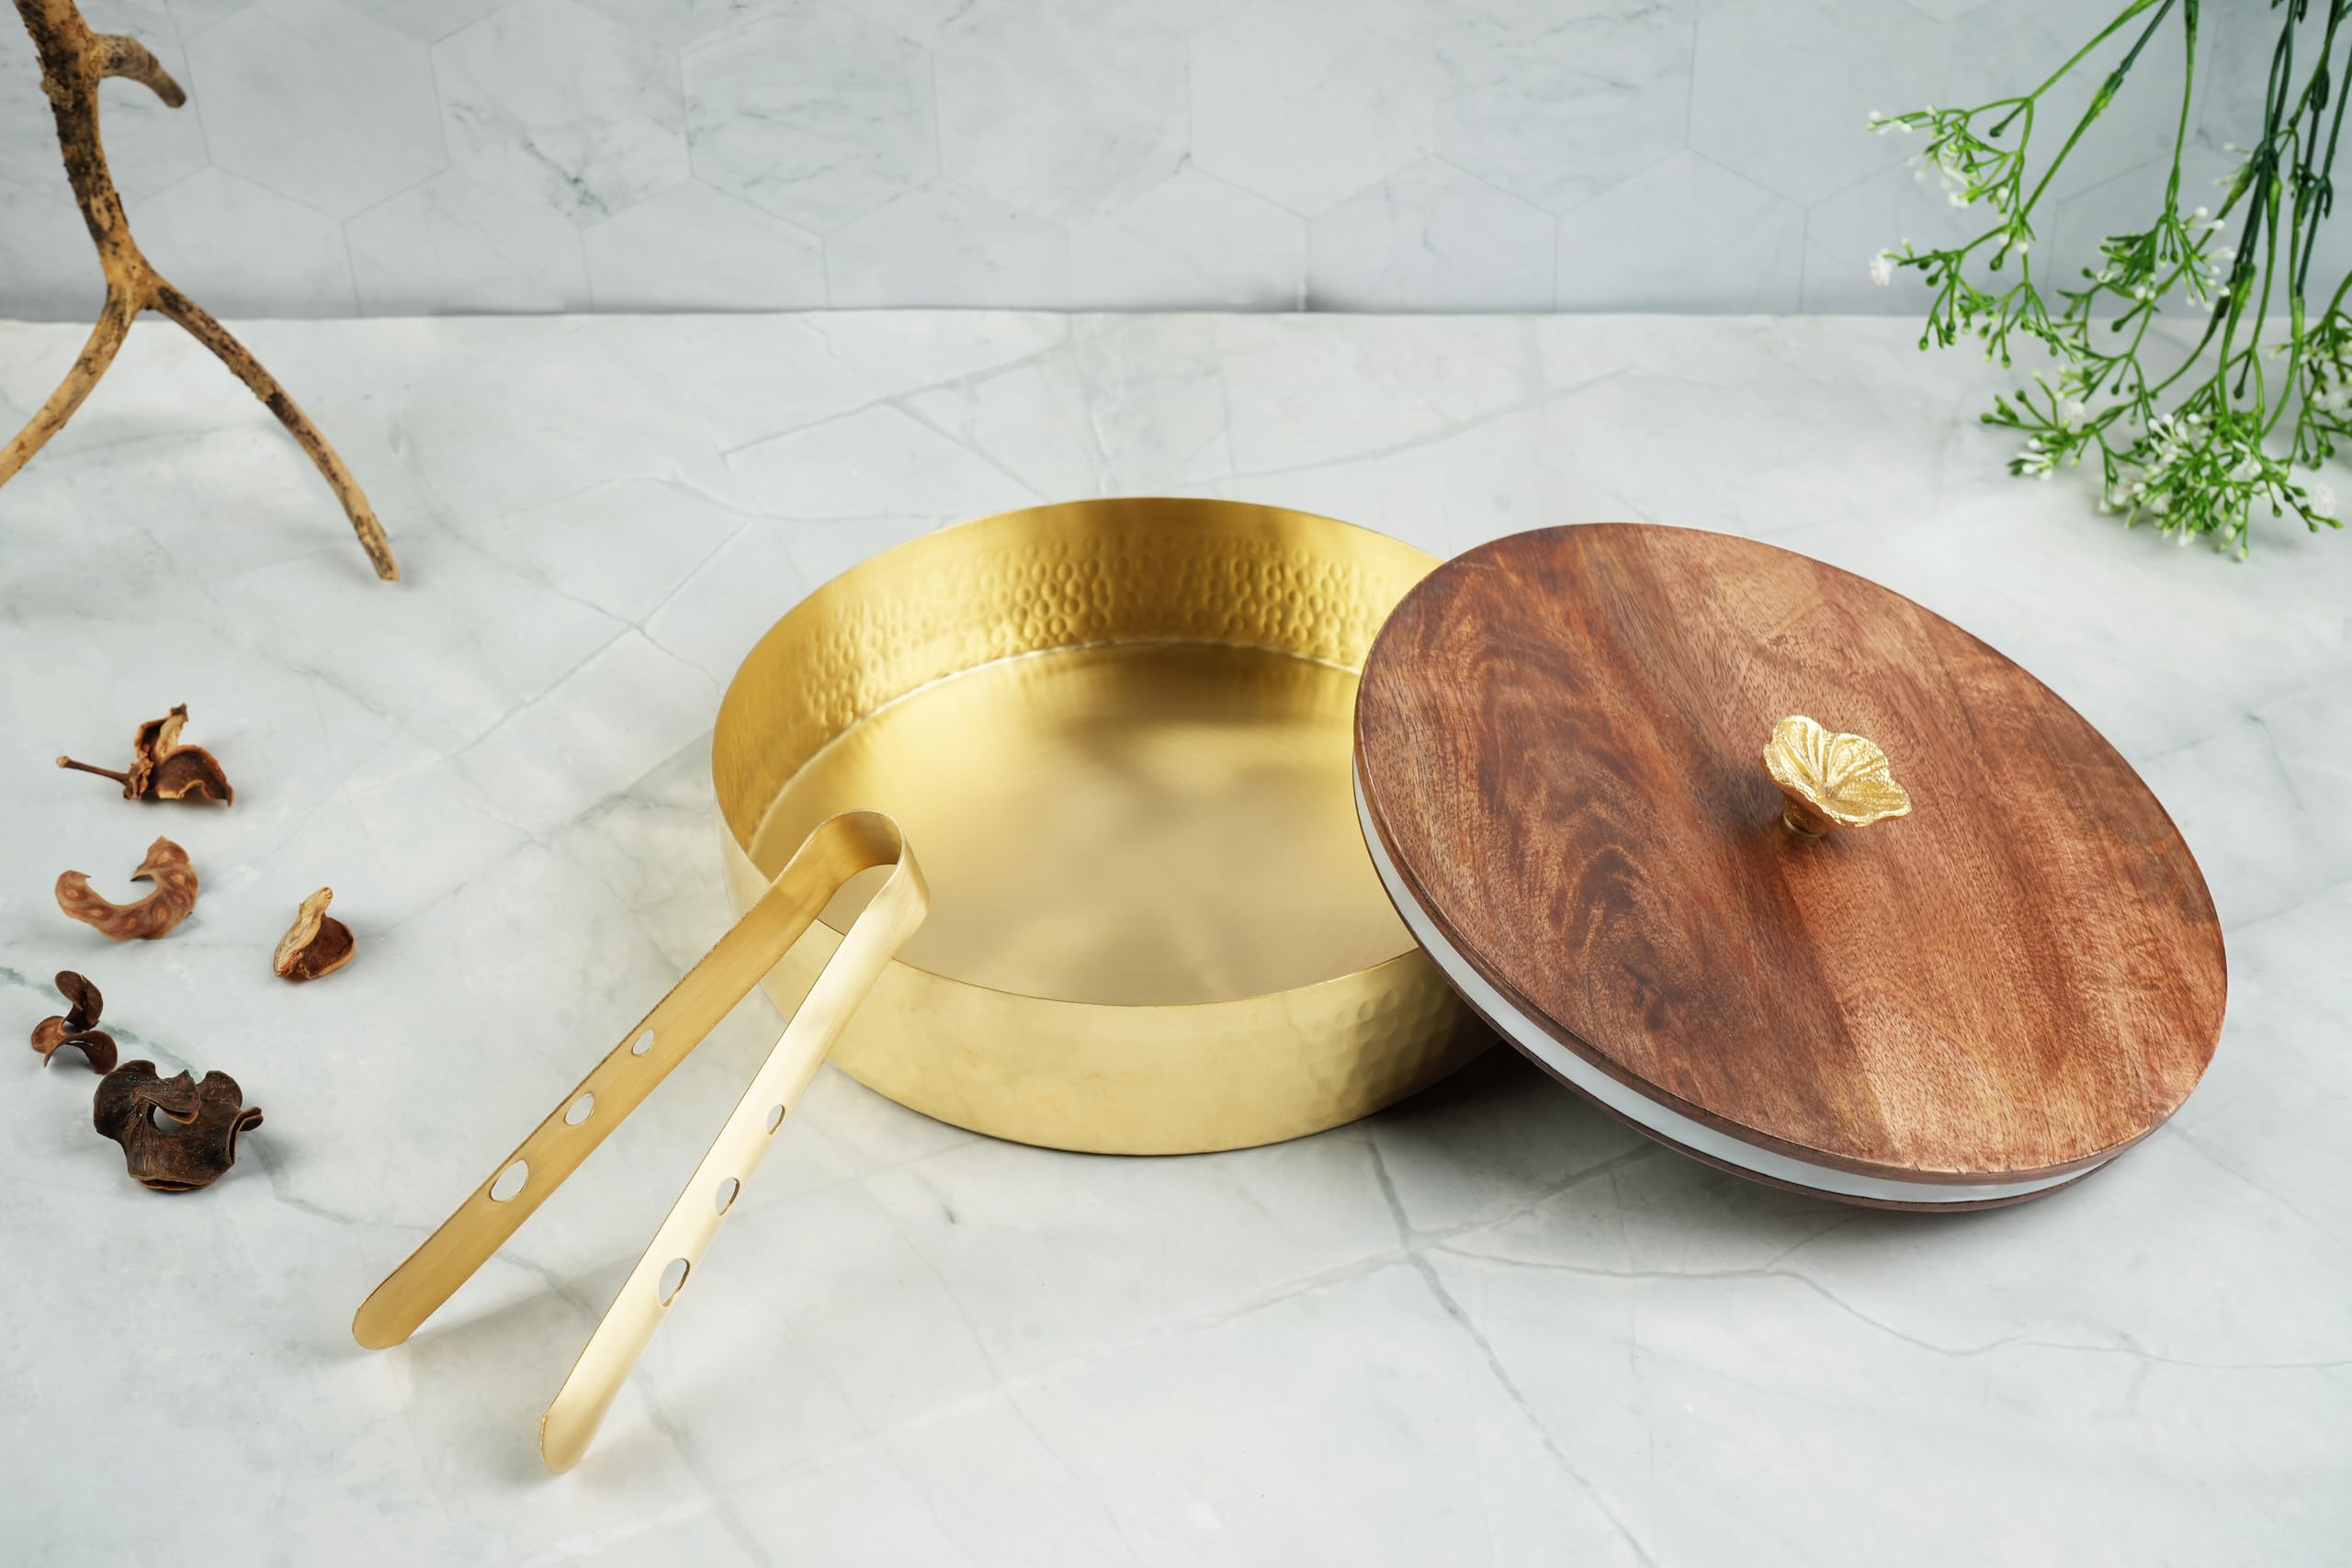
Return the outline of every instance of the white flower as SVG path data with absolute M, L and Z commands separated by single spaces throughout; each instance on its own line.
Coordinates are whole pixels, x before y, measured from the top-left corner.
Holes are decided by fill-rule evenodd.
M 2332 519 L 2336 517 L 2337 499 L 2332 488 L 2324 483 L 2315 482 L 2305 487 L 2304 504 L 2306 511 L 2316 516 Z
M 1883 251 L 1872 255 L 1868 262 L 1868 274 L 1872 284 L 1882 288 L 1891 285 L 1894 274 L 1893 259 L 1890 253 Z
M 2062 427 L 2070 430 L 2079 427 L 2086 415 L 2086 406 L 2081 399 L 2068 398 L 2062 401 L 2057 412 L 2059 422 Z

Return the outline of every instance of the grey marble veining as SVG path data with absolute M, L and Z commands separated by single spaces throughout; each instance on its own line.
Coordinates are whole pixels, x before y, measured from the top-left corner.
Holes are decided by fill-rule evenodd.
M 0 498 L 0 1026 L 16 1032 L 53 1010 L 51 970 L 90 973 L 129 1055 L 234 1074 L 268 1115 L 227 1180 L 187 1198 L 142 1192 L 88 1124 L 90 1077 L 1 1044 L 0 1562 L 27 1562 L 989 1564 L 1608 1563 L 1771 1568 L 2099 1562 L 2320 1568 L 2352 1538 L 2352 1086 L 2351 541 L 2264 526 L 2244 566 L 2118 528 L 2074 481 L 2018 482 L 1973 414 L 1992 383 L 1963 356 L 1920 357 L 1905 323 L 1865 321 L 854 313 L 251 324 L 248 338 L 337 440 L 388 521 L 409 580 L 376 583 L 305 459 L 181 333 L 141 326 L 96 398 Z M 354 1306 L 724 926 L 707 761 L 718 693 L 747 646 L 801 594 L 877 548 L 967 514 L 1046 499 L 1147 491 L 1276 501 L 1346 516 L 1442 552 L 1546 522 L 1637 516 L 1765 537 L 1868 574 L 1959 620 L 2053 684 L 2139 766 L 2198 852 L 2228 931 L 2233 995 L 2215 1066 L 2175 1122 L 2081 1187 L 2018 1209 L 1959 1218 L 1857 1213 L 1747 1183 L 1648 1145 L 1506 1054 L 1364 1123 L 1282 1146 L 1186 1160 L 1090 1159 L 978 1139 L 822 1074 L 575 1473 L 546 1477 L 533 1449 L 537 1414 L 773 1035 L 764 1003 L 747 1003 L 409 1346 L 368 1354 L 347 1337 Z M 118 949 L 58 915 L 48 888 L 71 865 L 111 891 L 159 830 L 187 845 L 204 881 L 197 914 L 164 941 Z M 239 786 L 228 811 L 133 806 L 49 757 L 106 758 L 175 700 Z M 289 988 L 266 961 L 299 897 L 325 883 L 361 943 L 347 971 Z M 82 340 L 69 325 L 0 327 L 0 410 L 36 406 Z
M 684 58 L 697 177 L 815 232 L 838 227 L 912 190 L 939 172 L 929 57 L 886 26 L 821 5 L 755 19 L 690 48 Z
M 2030 86 L 2113 17 L 2123 0 L 87 0 L 93 24 L 141 37 L 191 90 L 176 115 L 127 82 L 105 90 L 106 141 L 140 233 L 198 258 L 244 254 L 252 269 L 205 296 L 215 310 L 271 315 L 944 306 L 1097 310 L 1609 310 L 1917 312 L 1920 286 L 1872 287 L 1868 259 L 1907 237 L 1924 243 L 1966 221 L 1908 167 L 1917 141 L 1865 131 L 1867 112 L 1973 101 Z M 0 20 L 0 315 L 63 320 L 95 313 L 97 293 L 70 205 L 28 39 Z M 2172 17 L 2035 215 L 2042 254 L 2071 270 L 2108 234 L 2144 228 L 2161 199 L 2186 65 Z M 2206 0 L 2187 200 L 2199 200 L 2259 114 L 2272 13 L 2261 0 Z M 2053 149 L 2127 41 L 2114 39 L 2045 101 L 2038 146 Z M 2330 281 L 2352 264 L 2352 237 L 2323 247 Z M 203 222 L 225 175 L 237 200 Z
M 584 224 L 615 215 L 689 175 L 683 94 L 673 54 L 572 0 L 515 0 L 514 4 L 434 44 L 433 55 L 450 161 L 510 201 L 541 204 Z

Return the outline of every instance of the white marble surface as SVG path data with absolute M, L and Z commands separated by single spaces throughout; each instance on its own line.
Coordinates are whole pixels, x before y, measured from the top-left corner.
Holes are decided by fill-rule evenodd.
M 9 1039 L 51 1010 L 51 970 L 89 972 L 130 1054 L 235 1075 L 268 1115 L 226 1181 L 185 1199 L 139 1190 L 88 1124 L 90 1077 L 0 1041 L 0 1560 L 12 1563 L 1422 1564 L 2339 1563 L 2352 1534 L 2352 540 L 2264 528 L 2245 566 L 2118 530 L 2075 484 L 2012 481 L 1973 414 L 1990 384 L 1963 356 L 1918 356 L 1907 324 L 1842 321 L 873 315 L 261 324 L 250 338 L 339 441 L 388 519 L 411 580 L 375 583 L 300 455 L 184 337 L 145 325 L 81 417 L 0 498 L 0 991 Z M 869 551 L 961 515 L 1044 498 L 1158 491 L 1266 499 L 1347 515 L 1444 551 L 1548 521 L 1638 516 L 1745 531 L 1856 568 L 1955 617 L 2052 682 L 2137 761 L 2199 852 L 2227 927 L 2233 985 L 2224 1041 L 2205 1086 L 2167 1129 L 2082 1187 L 2018 1209 L 1957 1219 L 1853 1213 L 1747 1184 L 1645 1144 L 1506 1055 L 1364 1124 L 1272 1149 L 1159 1162 L 1067 1156 L 978 1139 L 825 1075 L 575 1472 L 549 1479 L 533 1450 L 536 1416 L 764 1046 L 773 1018 L 749 1003 L 409 1346 L 368 1354 L 346 1332 L 355 1304 L 724 925 L 705 754 L 718 690 L 746 645 L 800 594 Z M 136 721 L 182 699 L 240 787 L 227 812 L 132 806 L 48 759 L 113 754 Z M 118 882 L 158 830 L 189 847 L 206 888 L 194 919 L 162 942 L 117 949 L 57 914 L 47 888 L 67 865 Z M 266 958 L 298 897 L 327 882 L 362 943 L 351 968 L 302 989 L 272 979 Z M 32 405 L 77 346 L 78 328 L 0 327 L 0 415 Z
M 147 40 L 192 94 L 176 115 L 129 83 L 106 89 L 106 140 L 142 242 L 217 312 L 277 316 L 894 306 L 1389 310 L 1918 310 L 1920 287 L 1871 288 L 1867 258 L 1907 236 L 1925 243 L 1952 220 L 1938 184 L 1913 182 L 1905 139 L 1867 133 L 1867 112 L 1980 100 L 2031 86 L 2115 16 L 2123 0 L 84 0 L 93 23 Z M 58 319 L 94 315 L 99 293 L 22 29 L 0 17 L 0 313 Z M 2164 190 L 2183 73 L 2177 9 L 2035 217 L 2067 276 L 2106 234 L 2145 227 Z M 2273 24 L 2266 0 L 2206 0 L 2189 201 L 2258 122 Z M 2119 37 L 2049 100 L 2063 129 L 2127 45 Z M 2352 240 L 2337 237 L 2318 269 L 2331 280 L 2352 264 Z

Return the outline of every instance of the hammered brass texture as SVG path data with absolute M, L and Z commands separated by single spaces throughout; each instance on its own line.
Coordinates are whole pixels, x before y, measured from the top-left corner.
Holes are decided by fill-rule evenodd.
M 876 556 L 818 590 L 771 629 L 741 664 L 720 706 L 712 761 L 731 887 L 738 902 L 754 894 L 806 825 L 851 806 L 891 812 L 922 850 L 933 912 L 850 1023 L 830 1059 L 876 1091 L 941 1120 L 1015 1141 L 1097 1153 L 1171 1154 L 1250 1146 L 1340 1125 L 1437 1080 L 1489 1043 L 1397 920 L 1363 850 L 1352 807 L 1350 734 L 1358 667 L 1389 609 L 1436 561 L 1405 544 L 1323 517 L 1238 502 L 1132 498 L 1025 509 L 938 531 Z M 856 912 L 863 888 L 853 886 L 768 980 L 778 1006 L 793 1007 Z

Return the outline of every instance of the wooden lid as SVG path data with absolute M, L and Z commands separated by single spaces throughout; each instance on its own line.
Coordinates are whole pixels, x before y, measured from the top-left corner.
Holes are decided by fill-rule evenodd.
M 2058 695 L 1980 640 L 1888 589 L 1797 554 L 1721 534 L 1619 523 L 1539 530 L 1472 549 L 1429 576 L 1396 608 L 1367 659 L 1356 712 L 1357 786 L 1368 847 L 1408 924 L 1464 996 L 1525 1053 L 1653 1135 L 1747 1175 L 1865 1202 L 1932 1208 L 2011 1201 L 2075 1179 L 2161 1124 L 2193 1089 L 2215 1047 L 2226 994 L 2222 938 L 2201 874 L 2167 814 L 2123 758 Z M 1782 795 L 1761 759 L 1779 720 L 1796 714 L 1878 742 L 1914 805 L 1909 816 L 1812 839 L 1784 826 Z

